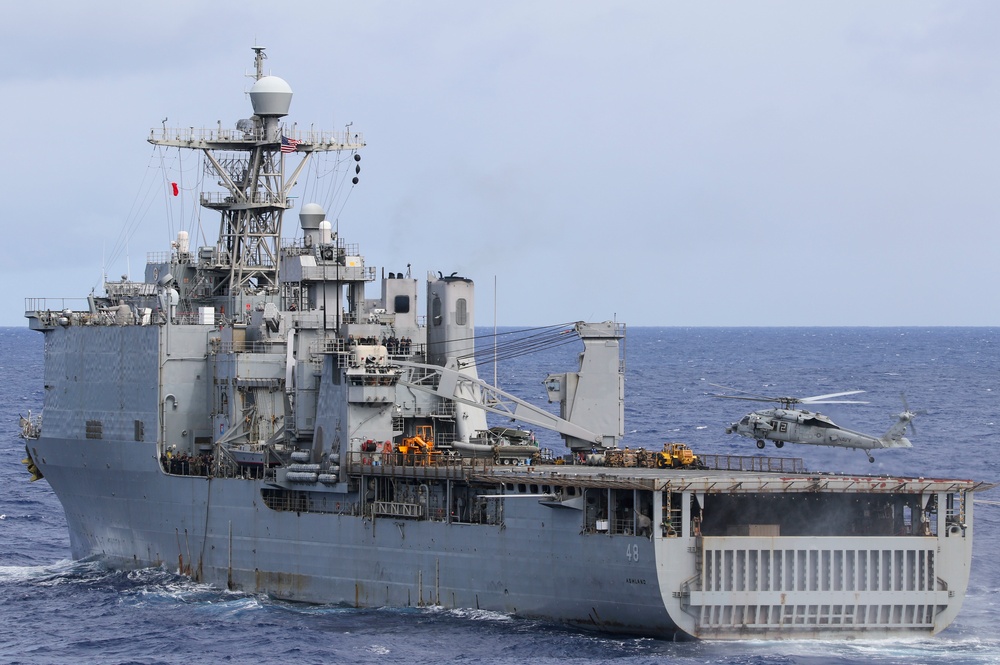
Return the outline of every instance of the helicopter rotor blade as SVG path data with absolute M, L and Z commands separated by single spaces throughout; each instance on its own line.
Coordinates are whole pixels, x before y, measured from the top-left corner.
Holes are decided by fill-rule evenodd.
M 779 401 L 782 399 L 771 396 L 763 395 L 718 384 L 710 383 L 711 386 L 725 390 L 743 394 L 746 396 L 743 397 L 713 394 L 714 397 L 762 401 Z
M 745 396 L 712 394 L 712 396 L 721 398 L 771 402 L 782 404 L 789 408 L 795 404 L 867 404 L 868 402 L 852 400 L 834 400 L 829 398 L 840 397 L 863 393 L 863 390 L 847 391 L 803 398 L 761 395 L 717 384 L 709 383 L 714 387 L 743 394 Z
M 761 402 L 778 402 L 782 400 L 777 398 L 761 397 L 738 396 L 715 394 L 710 394 L 710 396 L 718 398 L 730 399 Z
M 925 409 L 921 409 L 913 410 L 909 408 L 906 398 L 904 393 L 901 393 L 901 397 L 904 408 L 904 412 L 910 415 L 911 418 L 920 415 L 924 415 L 929 412 Z
M 846 396 L 863 393 L 866 391 L 862 390 L 855 390 L 822 395 L 802 398 L 798 401 L 802 403 L 853 403 L 851 402 L 832 402 L 828 400 L 831 398 Z

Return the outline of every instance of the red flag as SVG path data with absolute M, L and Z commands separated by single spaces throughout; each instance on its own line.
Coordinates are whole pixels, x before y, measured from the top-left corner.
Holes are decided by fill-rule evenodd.
M 172 181 L 171 185 L 172 185 L 173 194 L 175 197 L 179 195 L 179 188 L 177 183 Z

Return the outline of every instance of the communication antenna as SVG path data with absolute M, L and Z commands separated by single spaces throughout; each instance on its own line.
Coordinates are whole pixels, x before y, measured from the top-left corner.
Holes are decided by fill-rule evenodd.
M 494 388 L 498 388 L 498 374 L 497 359 L 498 353 L 497 330 L 497 276 L 494 274 L 494 297 L 493 308 L 494 312 L 493 339 L 493 354 L 494 358 L 493 362 L 494 378 Z

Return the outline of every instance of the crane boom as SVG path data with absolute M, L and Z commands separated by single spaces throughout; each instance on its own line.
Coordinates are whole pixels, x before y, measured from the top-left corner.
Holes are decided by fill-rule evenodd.
M 449 361 L 446 366 L 400 361 L 393 363 L 404 370 L 399 384 L 436 395 L 440 398 L 478 408 L 488 412 L 559 433 L 571 451 L 615 448 L 624 431 L 623 414 L 623 367 L 619 355 L 619 341 L 624 335 L 623 328 L 614 322 L 590 323 L 576 323 L 576 330 L 584 343 L 584 352 L 580 357 L 580 367 L 578 372 L 549 375 L 544 382 L 550 401 L 560 401 L 561 418 L 459 370 L 456 361 Z
M 499 389 L 477 378 L 471 377 L 454 368 L 404 361 L 398 361 L 394 363 L 405 370 L 398 383 L 415 389 L 434 394 L 441 398 L 479 408 L 492 413 L 588 442 L 588 447 L 602 446 L 604 436 L 574 424 Z M 462 395 L 473 394 L 478 398 L 474 400 Z

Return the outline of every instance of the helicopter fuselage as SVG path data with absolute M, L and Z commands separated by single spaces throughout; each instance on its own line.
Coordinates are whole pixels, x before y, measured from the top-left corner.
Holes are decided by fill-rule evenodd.
M 904 436 L 890 437 L 888 433 L 884 436 L 878 437 L 842 428 L 820 413 L 797 409 L 778 408 L 756 411 L 744 416 L 740 421 L 727 426 L 727 433 L 734 433 L 755 439 L 759 448 L 763 448 L 765 440 L 773 441 L 778 448 L 787 443 L 818 445 L 869 450 L 896 447 L 911 447 L 910 442 Z

